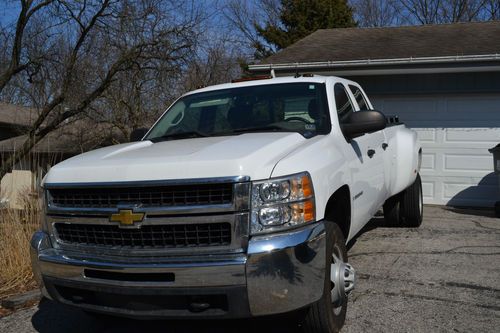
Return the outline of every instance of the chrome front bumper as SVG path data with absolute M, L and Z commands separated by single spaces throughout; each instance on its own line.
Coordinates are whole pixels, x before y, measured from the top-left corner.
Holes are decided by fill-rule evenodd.
M 325 225 L 320 221 L 292 231 L 263 236 L 255 236 L 250 239 L 246 253 L 189 256 L 179 257 L 122 257 L 69 252 L 53 248 L 48 235 L 40 231 L 34 234 L 31 243 L 31 256 L 34 275 L 43 293 L 47 297 L 66 304 L 75 305 L 88 310 L 119 315 L 148 318 L 211 317 L 231 318 L 259 316 L 288 312 L 304 307 L 318 300 L 323 293 L 326 259 Z M 126 277 L 148 274 L 157 275 L 163 273 L 173 278 L 164 280 L 130 279 Z

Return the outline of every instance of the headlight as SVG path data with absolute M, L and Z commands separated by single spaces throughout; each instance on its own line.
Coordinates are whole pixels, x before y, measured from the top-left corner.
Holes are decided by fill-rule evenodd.
M 252 234 L 269 231 L 275 231 L 284 228 L 310 222 L 315 220 L 315 216 L 314 193 L 311 179 L 308 173 L 302 173 L 263 181 L 252 182 L 252 201 L 251 228 Z

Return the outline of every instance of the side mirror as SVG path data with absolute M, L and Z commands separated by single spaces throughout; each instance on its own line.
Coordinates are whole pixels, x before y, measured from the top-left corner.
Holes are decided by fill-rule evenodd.
M 341 125 L 342 130 L 344 135 L 348 138 L 353 138 L 364 134 L 382 130 L 386 127 L 387 121 L 385 115 L 378 111 L 372 110 L 368 110 L 366 111 L 361 111 L 353 112 L 350 116 L 347 122 Z
M 146 128 L 137 128 L 132 131 L 130 135 L 130 142 L 140 141 L 148 131 L 148 129 Z

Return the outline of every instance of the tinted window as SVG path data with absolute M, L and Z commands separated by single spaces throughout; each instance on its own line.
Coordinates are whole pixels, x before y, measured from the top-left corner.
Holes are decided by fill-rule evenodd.
M 246 132 L 269 131 L 297 132 L 307 137 L 329 133 L 331 125 L 327 105 L 325 84 L 315 83 L 287 83 L 283 84 L 260 85 L 204 92 L 185 96 L 175 103 L 164 115 L 151 131 L 146 139 L 150 140 L 163 139 L 171 137 L 182 138 L 183 133 L 188 134 L 194 132 L 201 133 L 205 136 L 236 135 Z
M 357 87 L 352 85 L 349 85 L 349 87 L 356 100 L 358 105 L 359 105 L 360 110 L 369 110 L 368 103 L 367 105 L 366 99 L 364 95 L 361 90 Z
M 354 110 L 353 106 L 343 85 L 337 82 L 334 87 L 335 100 L 336 104 L 339 121 L 341 124 L 346 122 L 349 117 Z

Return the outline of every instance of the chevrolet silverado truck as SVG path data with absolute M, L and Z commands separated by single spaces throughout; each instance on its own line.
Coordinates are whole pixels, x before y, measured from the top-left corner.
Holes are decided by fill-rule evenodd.
M 79 307 L 87 312 L 148 319 L 161 318 L 240 318 L 298 312 L 303 330 L 311 332 L 337 332 L 344 324 L 348 296 L 356 282 L 355 270 L 348 262 L 346 245 L 382 207 L 388 224 L 418 228 L 422 220 L 422 192 L 419 174 L 421 149 L 415 132 L 406 128 L 395 116 L 387 117 L 375 110 L 363 90 L 357 83 L 337 77 L 297 75 L 292 77 L 258 79 L 212 86 L 187 93 L 176 101 L 140 140 L 90 151 L 69 159 L 51 168 L 43 182 L 45 214 L 42 229 L 34 234 L 31 243 L 33 272 L 44 296 L 55 301 Z

